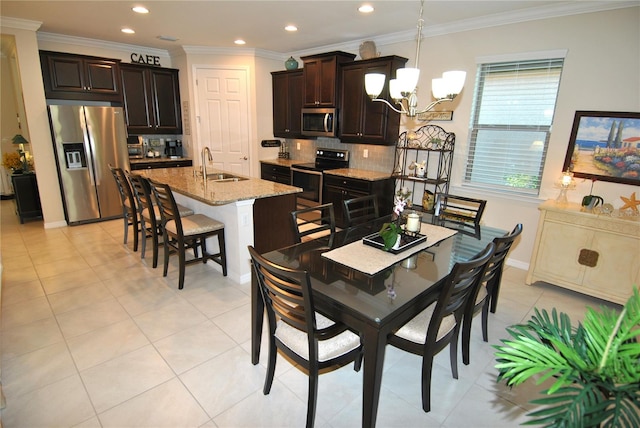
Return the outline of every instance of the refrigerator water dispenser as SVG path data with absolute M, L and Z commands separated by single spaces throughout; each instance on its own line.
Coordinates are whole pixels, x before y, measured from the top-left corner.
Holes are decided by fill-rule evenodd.
M 66 166 L 67 169 L 78 169 L 87 167 L 86 157 L 84 152 L 83 143 L 63 143 L 63 148 L 65 156 Z

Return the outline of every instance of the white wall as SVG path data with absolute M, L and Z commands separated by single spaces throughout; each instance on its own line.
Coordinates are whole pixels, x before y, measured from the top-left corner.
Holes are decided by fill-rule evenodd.
M 640 7 L 548 19 L 426 38 L 422 44 L 420 63 L 421 73 L 419 97 L 421 106 L 429 101 L 430 80 L 447 70 L 458 69 L 467 70 L 467 79 L 464 90 L 453 103 L 441 104 L 440 110 L 454 110 L 453 122 L 433 122 L 457 134 L 451 193 L 483 198 L 489 200 L 482 222 L 491 226 L 510 230 L 518 221 L 524 224 L 522 238 L 510 255 L 511 262 L 522 267 L 528 266 L 537 227 L 538 215 L 537 206 L 543 201 L 557 196 L 559 190 L 553 186 L 561 173 L 576 110 L 615 111 L 640 112 Z M 507 198 L 487 192 L 478 193 L 461 185 L 464 171 L 469 133 L 469 124 L 475 83 L 476 57 L 513 54 L 559 49 L 568 50 L 563 73 L 539 198 Z M 622 204 L 620 196 L 628 196 L 639 187 L 597 181 L 593 191 L 618 208 Z M 382 55 L 394 54 L 410 58 L 408 65 L 413 66 L 415 59 L 415 43 L 401 43 L 387 46 L 378 46 Z M 579 202 L 584 195 L 589 194 L 591 182 L 579 179 L 576 189 L 568 192 L 569 201 Z M 404 121 L 406 127 L 413 128 L 414 124 Z
M 12 140 L 13 136 L 17 134 L 22 134 L 28 141 L 30 139 L 19 126 L 17 118 L 19 114 L 16 96 L 16 89 L 12 71 L 12 64 L 15 60 L 10 56 L 6 56 L 3 54 L 0 58 L 0 89 L 2 96 L 0 100 L 0 135 L 1 139 L 0 154 L 15 152 L 17 147 L 13 145 Z M 0 166 L 0 194 L 5 195 L 12 195 L 13 193 L 10 176 L 10 170 Z M 11 45 L 15 46 L 15 40 L 11 37 Z
M 20 71 L 20 85 L 23 91 L 25 113 L 29 129 L 31 148 L 36 164 L 38 185 L 46 228 L 66 225 L 58 183 L 55 158 L 51 138 L 45 100 L 43 83 L 38 52 L 38 45 L 35 30 L 10 27 L 3 22 L 2 33 L 14 35 L 16 44 L 17 61 Z

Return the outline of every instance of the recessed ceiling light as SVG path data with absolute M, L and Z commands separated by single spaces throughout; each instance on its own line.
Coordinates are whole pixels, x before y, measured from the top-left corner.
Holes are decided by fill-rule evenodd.
M 132 8 L 133 11 L 137 13 L 144 14 L 150 13 L 148 12 L 150 11 L 146 8 L 142 6 L 136 6 Z
M 178 40 L 179 39 L 173 36 L 165 35 L 160 35 L 156 37 L 161 40 L 174 42 Z
M 129 28 L 123 28 L 120 30 L 124 33 L 129 34 L 135 34 L 135 31 L 133 29 Z
M 374 11 L 374 7 L 368 4 L 364 4 L 358 8 L 359 12 L 364 13 L 370 13 Z
M 283 28 L 287 31 L 292 32 L 296 31 L 299 29 L 294 25 L 288 25 Z
M 247 43 L 245 41 L 241 39 L 238 39 L 233 42 L 238 45 L 243 45 Z

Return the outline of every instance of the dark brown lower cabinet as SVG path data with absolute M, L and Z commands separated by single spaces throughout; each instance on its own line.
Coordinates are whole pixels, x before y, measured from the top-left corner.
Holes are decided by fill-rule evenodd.
M 39 196 L 36 175 L 31 173 L 27 173 L 25 174 L 13 174 L 11 177 L 15 196 L 16 212 L 20 219 L 22 224 L 26 218 L 43 218 L 40 198 Z
M 346 222 L 344 216 L 344 212 L 343 201 L 350 199 L 369 195 L 373 194 L 377 196 L 380 216 L 390 214 L 393 208 L 394 180 L 390 178 L 372 181 L 360 179 L 349 178 L 324 173 L 323 203 L 333 203 L 336 222 L 336 226 L 342 228 L 346 227 Z

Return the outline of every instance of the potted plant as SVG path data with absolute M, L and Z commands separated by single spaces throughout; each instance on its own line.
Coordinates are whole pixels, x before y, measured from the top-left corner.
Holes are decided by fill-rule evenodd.
M 20 155 L 16 152 L 9 152 L 3 154 L 3 158 L 2 165 L 6 168 L 12 171 L 12 173 L 22 173 L 23 164 Z
M 401 226 L 402 220 L 401 214 L 406 206 L 411 206 L 411 201 L 410 197 L 412 192 L 405 187 L 401 187 L 395 194 L 394 199 L 394 206 L 393 211 L 394 219 L 392 222 L 384 223 L 378 234 L 382 237 L 384 244 L 383 250 L 388 251 L 398 243 L 403 231 Z
M 503 345 L 495 346 L 497 363 L 496 367 L 499 371 L 498 381 L 505 381 L 510 386 L 517 386 L 533 376 L 540 375 L 537 384 L 551 378 L 555 379 L 552 386 L 542 393 L 546 396 L 530 401 L 545 407 L 529 414 L 533 419 L 525 424 L 537 424 L 556 427 L 639 427 L 640 421 L 640 295 L 635 287 L 633 295 L 629 298 L 621 312 L 601 307 L 600 312 L 588 307 L 584 322 L 572 327 L 568 314 L 556 312 L 555 307 L 551 312 L 535 310 L 535 314 L 526 324 L 512 326 L 506 329 L 511 338 L 502 340 Z
M 382 227 L 379 232 L 384 242 L 383 250 L 388 251 L 394 247 L 398 242 L 398 238 L 400 238 L 402 233 L 402 228 L 398 222 L 387 222 L 389 223 L 384 223 Z
M 23 172 L 29 172 L 32 166 L 31 160 L 27 158 L 24 148 L 24 144 L 30 144 L 21 134 L 16 134 L 12 139 L 12 143 L 19 146 L 15 153 L 5 153 L 3 156 L 3 166 L 11 170 L 15 175 Z

